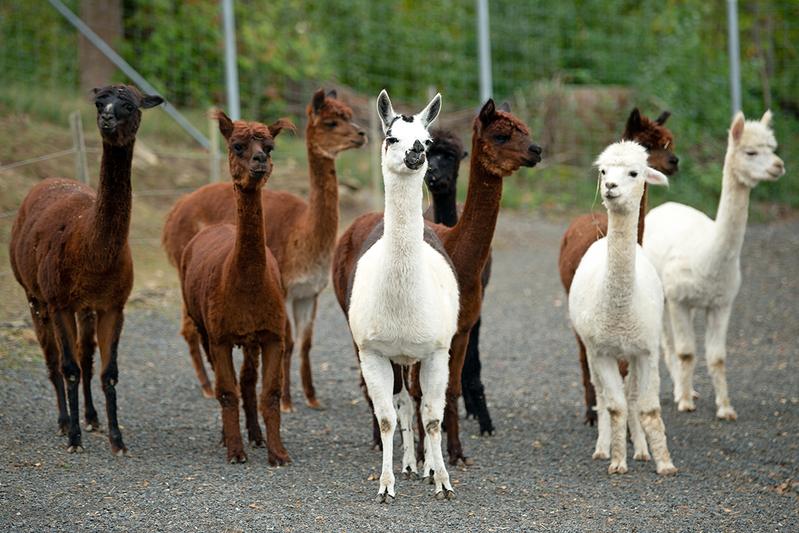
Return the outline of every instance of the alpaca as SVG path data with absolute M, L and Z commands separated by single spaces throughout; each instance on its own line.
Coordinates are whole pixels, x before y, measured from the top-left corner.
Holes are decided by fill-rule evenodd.
M 448 370 L 449 346 L 457 327 L 459 304 L 458 284 L 455 272 L 437 237 L 425 227 L 422 211 L 422 185 L 427 166 L 425 150 L 431 142 L 427 128 L 439 115 L 442 97 L 437 94 L 421 112 L 412 116 L 395 114 L 387 93 L 383 89 L 378 98 L 377 107 L 386 137 L 382 147 L 382 169 L 385 187 L 385 210 L 382 224 L 375 227 L 359 254 L 348 285 L 346 311 L 363 378 L 380 426 L 383 454 L 378 500 L 384 503 L 395 497 L 395 480 L 392 468 L 393 436 L 398 414 L 403 432 L 403 472 L 408 474 L 417 472 L 411 428 L 411 405 L 404 380 L 400 380 L 400 390 L 395 392 L 392 364 L 405 365 L 419 363 L 423 426 L 430 442 L 425 459 L 425 470 L 434 469 L 435 493 L 438 499 L 450 499 L 454 493 L 442 456 L 440 424 L 443 417 Z
M 427 223 L 441 241 L 457 272 L 460 295 L 460 312 L 458 316 L 458 329 L 450 345 L 449 376 L 444 422 L 447 434 L 447 445 L 450 463 L 455 465 L 459 460 L 468 464 L 459 436 L 458 399 L 461 394 L 461 377 L 470 330 L 479 318 L 483 294 L 481 278 L 487 261 L 500 207 L 503 177 L 511 175 L 521 166 L 534 167 L 541 159 L 541 148 L 531 142 L 528 127 L 505 107 L 497 108 L 490 98 L 483 106 L 474 121 L 468 192 L 462 215 L 454 227 Z M 378 213 L 368 213 L 358 218 L 340 237 L 333 260 L 333 283 L 338 301 L 345 313 L 348 306 L 347 291 L 348 281 L 363 245 L 383 216 Z M 414 383 L 411 391 L 418 400 L 419 388 Z
M 309 355 L 318 297 L 328 283 L 331 258 L 335 244 L 339 218 L 338 193 L 335 159 L 342 151 L 363 146 L 367 140 L 364 130 L 352 120 L 352 109 L 338 99 L 335 91 L 325 92 L 321 89 L 315 92 L 307 109 L 306 141 L 310 174 L 310 194 L 308 202 L 293 194 L 283 191 L 262 190 L 264 210 L 270 214 L 272 223 L 265 225 L 266 241 L 280 268 L 283 286 L 286 291 L 286 308 L 293 336 L 300 340 L 300 372 L 307 405 L 315 409 L 322 408 L 313 387 Z M 178 266 L 181 253 L 191 238 L 205 226 L 222 222 L 233 222 L 236 211 L 233 187 L 228 182 L 205 186 L 180 199 L 169 213 L 163 232 L 162 242 L 173 265 Z M 193 364 L 205 396 L 213 397 L 209 380 L 202 361 L 197 333 L 184 321 L 183 334 L 187 337 Z M 292 336 L 288 337 L 284 354 L 281 408 L 286 413 L 294 410 L 290 394 L 290 364 L 293 347 Z
M 646 149 L 633 141 L 621 141 L 606 148 L 594 163 L 599 169 L 600 189 L 608 214 L 608 235 L 594 243 L 585 254 L 574 276 L 569 297 L 569 314 L 575 330 L 586 346 L 592 382 L 597 392 L 599 422 L 594 459 L 611 459 L 608 473 L 623 473 L 627 472 L 626 447 L 628 416 L 636 459 L 648 460 L 647 439 L 652 449 L 658 475 L 674 474 L 676 470 L 670 459 L 659 403 L 659 372 L 658 368 L 659 336 L 663 310 L 663 293 L 659 278 L 636 241 L 636 230 L 641 199 L 645 183 L 668 186 L 668 178 L 662 173 L 648 166 Z M 629 362 L 629 371 L 624 384 L 617 367 L 622 357 Z
M 428 169 L 424 179 L 432 197 L 432 204 L 425 212 L 425 219 L 450 227 L 456 225 L 462 206 L 457 205 L 457 181 L 460 162 L 468 156 L 460 139 L 454 133 L 441 129 L 433 129 L 431 133 L 433 142 L 428 151 Z M 481 379 L 481 366 L 479 350 L 479 334 L 482 320 L 479 318 L 470 332 L 461 379 L 462 392 L 467 417 L 472 416 L 478 421 L 481 435 L 494 433 L 494 427 L 487 407 L 483 383 Z M 484 292 L 490 278 L 491 256 L 489 255 L 481 280 Z
M 56 390 L 59 432 L 68 434 L 68 452 L 83 451 L 78 420 L 78 384 L 83 379 L 86 431 L 98 430 L 99 424 L 91 393 L 95 336 L 100 350 L 102 364 L 101 381 L 106 400 L 109 439 L 112 453 L 122 455 L 127 452 L 117 420 L 118 346 L 123 324 L 123 309 L 132 288 L 133 268 L 128 239 L 131 211 L 131 165 L 136 135 L 141 121 L 141 109 L 151 108 L 164 102 L 160 96 L 145 95 L 133 86 L 115 85 L 93 90 L 98 126 L 103 142 L 102 158 L 98 191 L 73 180 L 55 178 L 47 179 L 33 187 L 24 200 L 13 224 L 9 254 L 14 275 L 25 291 L 37 337 L 45 357 L 51 382 Z
M 693 411 L 695 393 L 692 382 L 696 351 L 693 318 L 697 310 L 706 312 L 705 357 L 715 390 L 716 414 L 718 419 L 735 420 L 737 415 L 730 403 L 725 372 L 727 328 L 733 303 L 741 284 L 740 257 L 746 228 L 750 190 L 762 181 L 775 181 L 785 173 L 784 163 L 775 153 L 777 143 L 770 125 L 772 114 L 767 110 L 759 121 L 746 121 L 742 113 L 737 113 L 731 125 L 723 170 L 721 197 L 715 221 L 693 208 L 678 203 L 666 203 L 652 210 L 647 217 L 644 250 L 662 278 L 666 301 L 666 314 L 663 326 L 663 351 L 674 385 L 674 398 L 679 411 Z
M 228 145 L 228 157 L 237 207 L 235 224 L 220 223 L 203 229 L 186 245 L 181 258 L 179 271 L 186 319 L 198 333 L 215 374 L 216 396 L 222 409 L 223 437 L 229 463 L 246 462 L 247 456 L 243 449 L 238 416 L 239 395 L 232 355 L 233 346 L 243 347 L 244 360 L 240 373 L 242 399 L 249 439 L 254 446 L 263 446 L 264 442 L 257 416 L 255 392 L 259 354 L 263 363 L 260 405 L 266 428 L 266 443 L 269 463 L 274 466 L 291 462 L 280 438 L 280 414 L 279 405 L 282 355 L 285 342 L 287 318 L 277 262 L 266 246 L 264 226 L 268 224 L 263 215 L 261 190 L 272 171 L 271 153 L 274 147 L 274 138 L 285 128 L 294 128 L 288 120 L 282 119 L 268 126 L 255 122 L 233 121 L 221 111 L 216 111 L 220 130 Z
M 665 111 L 654 121 L 640 114 L 638 109 L 634 108 L 629 116 L 622 136 L 622 140 L 633 140 L 644 146 L 649 153 L 648 162 L 650 166 L 669 176 L 673 175 L 678 169 L 678 158 L 673 154 L 674 146 L 673 135 L 664 125 L 671 112 Z M 568 296 L 574 274 L 582 257 L 593 243 L 607 234 L 608 216 L 603 213 L 597 214 L 592 213 L 582 215 L 574 219 L 562 237 L 559 259 L 559 269 L 562 282 Z M 584 345 L 577 334 L 577 338 L 586 406 L 585 423 L 592 425 L 597 421 L 595 392 L 590 381 L 590 374 Z M 638 243 L 641 244 L 644 231 L 644 223 L 647 207 L 648 190 L 645 183 L 641 201 L 638 222 Z M 620 369 L 624 375 L 626 371 L 625 363 L 621 362 Z

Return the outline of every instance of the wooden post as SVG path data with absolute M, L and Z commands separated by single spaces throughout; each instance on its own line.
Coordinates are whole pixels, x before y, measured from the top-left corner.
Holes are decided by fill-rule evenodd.
M 210 178 L 210 183 L 220 182 L 220 163 L 219 140 L 219 131 L 217 121 L 211 117 L 212 108 L 208 113 L 209 119 L 209 152 Z
M 383 193 L 382 188 L 382 175 L 380 157 L 380 152 L 383 138 L 382 129 L 379 124 L 380 120 L 377 114 L 377 98 L 370 99 L 369 112 L 369 128 L 370 144 L 371 148 L 370 153 L 371 184 L 373 208 L 378 211 L 382 211 L 384 207 Z
M 87 184 L 89 183 L 86 151 L 80 111 L 75 110 L 69 116 L 70 126 L 73 139 L 73 148 L 75 152 L 75 160 L 76 170 L 75 179 Z

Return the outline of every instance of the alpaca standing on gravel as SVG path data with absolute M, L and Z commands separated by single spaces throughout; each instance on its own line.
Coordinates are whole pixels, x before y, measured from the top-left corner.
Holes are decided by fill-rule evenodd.
M 692 382 L 696 353 L 693 319 L 697 310 L 706 312 L 705 356 L 716 394 L 717 419 L 735 420 L 737 416 L 729 400 L 725 370 L 727 329 L 733 302 L 741 285 L 740 256 L 746 228 L 750 192 L 760 181 L 776 181 L 785 171 L 783 162 L 775 153 L 777 143 L 770 125 L 772 114 L 768 110 L 759 121 L 746 121 L 742 112 L 737 113 L 731 125 L 723 170 L 721 197 L 715 221 L 693 208 L 678 203 L 666 203 L 652 210 L 647 217 L 644 247 L 647 256 L 655 266 L 663 282 L 667 310 L 663 326 L 663 344 L 664 356 L 674 384 L 674 398 L 679 411 L 693 411 L 695 393 Z
M 425 457 L 425 474 L 432 469 L 436 499 L 450 499 L 454 493 L 443 459 L 441 447 L 441 422 L 443 418 L 448 377 L 449 346 L 457 328 L 459 305 L 458 283 L 454 269 L 439 240 L 432 231 L 426 230 L 422 212 L 423 179 L 427 168 L 425 149 L 431 143 L 427 127 L 437 118 L 441 108 L 441 98 L 438 94 L 420 113 L 410 116 L 395 114 L 386 90 L 379 94 L 377 106 L 386 136 L 382 148 L 382 170 L 385 187 L 385 207 L 383 223 L 377 226 L 364 244 L 349 283 L 347 315 L 354 343 L 357 347 L 361 370 L 380 427 L 383 455 L 378 501 L 386 502 L 395 497 L 393 462 L 393 435 L 397 420 L 394 402 L 399 404 L 400 425 L 403 431 L 403 473 L 410 475 L 417 470 L 412 433 L 412 405 L 403 378 L 397 391 L 392 363 L 404 366 L 420 363 L 419 377 L 422 394 L 422 419 L 429 443 Z
M 659 402 L 659 375 L 658 366 L 659 338 L 663 309 L 663 291 L 656 272 L 637 243 L 636 232 L 640 202 L 645 183 L 667 186 L 668 180 L 665 175 L 647 165 L 647 151 L 640 145 L 631 141 L 623 141 L 611 145 L 602 152 L 595 163 L 599 169 L 600 189 L 608 214 L 608 235 L 594 243 L 583 257 L 573 279 L 569 296 L 569 314 L 575 330 L 585 343 L 592 381 L 597 393 L 598 434 L 594 459 L 611 459 L 608 473 L 623 473 L 627 472 L 626 445 L 628 414 L 636 459 L 648 460 L 647 439 L 652 449 L 658 474 L 671 474 L 676 472 L 669 455 Z M 617 368 L 620 358 L 629 361 L 629 371 L 625 384 Z
M 118 381 L 118 346 L 124 319 L 123 310 L 133 284 L 133 268 L 128 238 L 132 203 L 131 168 L 135 141 L 141 118 L 141 109 L 153 108 L 164 101 L 160 96 L 144 95 L 132 86 L 116 85 L 94 90 L 94 102 L 97 109 L 97 123 L 103 142 L 103 148 L 98 191 L 73 180 L 47 179 L 33 187 L 21 205 L 13 225 L 9 254 L 14 275 L 25 290 L 36 334 L 46 360 L 50 378 L 56 391 L 59 430 L 69 436 L 68 452 L 82 451 L 78 409 L 78 385 L 83 378 L 86 426 L 89 432 L 100 427 L 90 392 L 96 333 L 102 361 L 101 379 L 108 419 L 108 436 L 113 454 L 126 454 L 117 418 L 116 385 Z

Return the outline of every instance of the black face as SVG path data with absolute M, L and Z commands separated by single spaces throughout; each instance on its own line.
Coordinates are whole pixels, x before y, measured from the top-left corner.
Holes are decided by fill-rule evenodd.
M 449 193 L 456 191 L 458 173 L 460 162 L 465 155 L 463 152 L 457 153 L 449 146 L 439 143 L 435 141 L 428 152 L 428 168 L 424 178 L 429 190 L 434 194 Z
M 143 95 L 135 88 L 123 85 L 105 87 L 98 89 L 94 89 L 94 102 L 97 109 L 97 124 L 105 140 L 114 144 L 123 144 L 132 140 L 138 129 L 141 118 L 141 109 L 151 108 L 164 102 L 160 96 Z

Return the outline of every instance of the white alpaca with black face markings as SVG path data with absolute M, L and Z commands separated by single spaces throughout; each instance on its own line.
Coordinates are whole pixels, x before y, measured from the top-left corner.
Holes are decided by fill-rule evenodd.
M 427 129 L 440 112 L 441 98 L 439 94 L 419 113 L 410 117 L 395 114 L 385 90 L 378 97 L 378 110 L 387 136 L 382 145 L 382 166 L 385 189 L 384 233 L 359 259 L 352 282 L 348 317 L 353 339 L 358 349 L 362 374 L 374 406 L 374 413 L 380 425 L 383 448 L 383 460 L 378 500 L 385 503 L 395 496 L 395 481 L 392 467 L 393 435 L 398 418 L 394 403 L 392 362 L 403 365 L 420 362 L 420 383 L 422 391 L 422 420 L 430 446 L 430 456 L 424 459 L 434 470 L 435 491 L 437 498 L 449 498 L 454 494 L 441 452 L 441 429 L 448 376 L 449 347 L 457 326 L 459 299 L 457 279 L 448 258 L 426 241 L 422 208 L 423 180 L 427 167 L 425 148 L 431 140 Z M 414 475 L 417 469 L 412 440 L 404 431 L 403 471 Z M 403 389 L 395 398 L 401 411 L 403 426 L 411 424 L 410 398 Z
M 573 279 L 569 295 L 569 314 L 575 330 L 585 343 L 592 381 L 597 392 L 598 436 L 593 456 L 596 460 L 610 458 L 609 473 L 623 473 L 627 472 L 626 439 L 628 422 L 635 450 L 635 459 L 648 460 L 647 440 L 651 447 L 658 474 L 673 474 L 676 470 L 671 460 L 666 441 L 664 424 L 660 415 L 658 358 L 660 326 L 663 312 L 663 293 L 659 278 L 637 243 L 637 231 L 639 207 L 645 184 L 668 185 L 668 180 L 665 175 L 647 165 L 647 153 L 643 146 L 631 141 L 624 141 L 610 145 L 601 153 L 595 164 L 599 169 L 600 189 L 608 214 L 608 235 L 593 244 L 582 258 Z M 627 382 L 623 382 L 617 366 L 620 359 L 626 359 L 629 363 Z
M 738 113 L 731 124 L 723 172 L 721 195 L 716 219 L 712 220 L 703 213 L 686 205 L 670 202 L 653 209 L 646 218 L 644 250 L 656 268 L 662 280 L 666 299 L 666 312 L 663 325 L 663 351 L 674 385 L 674 399 L 680 411 L 694 411 L 696 393 L 693 387 L 693 373 L 697 355 L 693 319 L 696 312 L 706 312 L 705 357 L 715 391 L 716 415 L 718 419 L 735 420 L 737 415 L 730 402 L 725 371 L 727 330 L 733 303 L 741 284 L 740 258 L 747 222 L 750 191 L 761 181 L 777 181 L 785 172 L 784 162 L 775 154 L 777 142 L 770 126 L 772 113 L 767 110 L 759 121 L 745 121 L 743 113 Z

